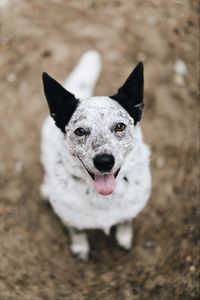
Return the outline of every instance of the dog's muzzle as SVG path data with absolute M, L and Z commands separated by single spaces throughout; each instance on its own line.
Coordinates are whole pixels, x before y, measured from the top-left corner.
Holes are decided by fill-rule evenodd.
M 120 170 L 119 168 L 115 173 L 106 173 L 109 172 L 113 168 L 115 161 L 113 155 L 103 154 L 99 155 L 94 158 L 94 163 L 95 167 L 102 173 L 95 174 L 89 171 L 79 156 L 77 156 L 80 161 L 90 176 L 94 181 L 94 186 L 97 192 L 102 195 L 108 195 L 112 193 L 115 189 L 116 185 L 116 178 Z

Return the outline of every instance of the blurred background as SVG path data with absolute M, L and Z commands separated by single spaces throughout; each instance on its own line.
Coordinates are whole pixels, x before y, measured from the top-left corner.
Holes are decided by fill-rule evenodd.
M 158 0 L 98 0 L 67 0 L 0 0 L 0 298 L 5 299 L 75 299 L 197 299 L 199 295 L 199 256 L 198 252 L 199 232 L 198 220 L 199 210 L 198 202 L 199 172 L 198 166 L 199 146 L 198 128 L 199 114 L 198 108 L 199 92 L 198 84 L 199 54 L 199 1 L 175 0 L 170 1 Z M 39 189 L 43 173 L 39 160 L 40 152 L 40 129 L 48 110 L 41 83 L 41 72 L 46 71 L 62 83 L 76 63 L 83 52 L 91 48 L 99 51 L 102 57 L 102 72 L 95 91 L 95 95 L 111 95 L 122 84 L 138 61 L 143 61 L 145 68 L 145 112 L 142 124 L 145 140 L 152 148 L 151 165 L 153 177 L 153 188 L 150 201 L 144 210 L 133 222 L 135 233 L 134 245 L 130 252 L 125 252 L 118 248 L 113 240 L 96 231 L 89 234 L 92 249 L 90 262 L 84 264 L 74 259 L 70 253 L 68 235 L 50 207 L 40 200 Z

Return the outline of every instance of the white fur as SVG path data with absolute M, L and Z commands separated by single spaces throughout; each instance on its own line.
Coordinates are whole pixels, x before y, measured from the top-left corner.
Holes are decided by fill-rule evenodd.
M 49 200 L 55 212 L 66 226 L 73 227 L 80 230 L 85 229 L 103 229 L 107 234 L 112 226 L 129 221 L 136 216 L 144 207 L 149 198 L 151 187 L 151 177 L 149 167 L 149 158 L 150 152 L 148 146 L 144 144 L 140 127 L 139 125 L 134 126 L 133 121 L 127 112 L 116 102 L 108 97 L 90 97 L 94 87 L 100 71 L 100 59 L 99 54 L 93 51 L 88 51 L 81 59 L 78 65 L 66 81 L 64 85 L 66 89 L 73 93 L 82 100 L 66 127 L 66 137 L 55 125 L 53 120 L 49 117 L 45 120 L 42 130 L 42 142 L 41 146 L 42 152 L 41 160 L 45 170 L 45 175 L 43 184 L 41 188 L 42 196 Z M 93 164 L 93 157 L 102 151 L 105 153 L 112 153 L 116 160 L 114 172 L 121 166 L 121 169 L 117 177 L 117 183 L 115 191 L 108 196 L 103 196 L 97 193 L 94 188 L 93 182 L 83 165 L 76 156 L 79 156 L 86 167 L 94 173 L 98 173 Z M 132 241 L 132 233 L 130 226 L 120 227 L 117 233 L 117 237 L 118 243 L 126 249 L 130 248 Z M 79 240 L 78 247 L 76 238 L 72 239 L 72 244 L 71 248 L 74 253 L 78 252 L 79 257 L 85 259 L 87 258 L 89 247 L 86 239 L 82 236 Z M 115 136 L 110 129 L 116 122 L 123 122 L 127 125 L 127 129 L 125 137 Z M 86 126 L 90 128 L 91 133 L 87 140 L 82 140 L 74 135 L 75 128 Z M 124 178 L 128 178 L 128 183 Z
M 88 244 L 87 236 L 85 232 L 78 232 L 72 228 L 69 228 L 69 230 L 71 241 L 71 249 L 72 253 L 79 257 L 82 260 L 88 261 L 89 247 L 89 242 Z
M 133 230 L 131 222 L 125 222 L 127 223 L 120 224 L 117 226 L 116 235 L 116 239 L 119 245 L 127 250 L 129 250 L 130 249 L 132 245 L 133 235 Z

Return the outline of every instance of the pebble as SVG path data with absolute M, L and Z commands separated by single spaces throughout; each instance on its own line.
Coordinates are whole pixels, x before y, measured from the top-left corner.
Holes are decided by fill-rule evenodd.
M 191 272 L 195 272 L 196 271 L 196 267 L 193 265 L 192 264 L 189 268 L 189 269 Z
M 174 65 L 174 70 L 177 75 L 185 76 L 187 73 L 187 66 L 185 62 L 180 59 L 176 60 L 176 61 Z
M 108 283 L 113 281 L 113 276 L 112 271 L 111 273 L 110 271 L 102 275 L 102 278 L 105 283 Z
M 155 17 L 151 16 L 148 18 L 148 23 L 151 25 L 156 25 L 157 23 L 157 19 Z
M 23 163 L 19 160 L 15 162 L 14 167 L 14 171 L 16 175 L 21 173 L 23 168 Z
M 174 83 L 180 86 L 182 86 L 186 83 L 185 82 L 184 78 L 180 75 L 174 75 Z
M 192 261 L 192 257 L 190 256 L 188 256 L 184 259 L 188 262 L 191 262 Z
M 152 290 L 156 288 L 157 287 L 164 287 L 165 285 L 165 281 L 166 281 L 164 277 L 165 276 L 160 275 L 159 274 L 156 278 L 152 279 L 149 278 L 146 283 L 145 285 L 145 289 L 148 290 Z
M 157 246 L 155 250 L 157 254 L 161 253 L 162 249 L 159 245 L 158 248 Z
M 144 61 L 142 62 L 146 61 L 147 57 L 145 53 L 143 52 L 138 52 L 137 55 L 137 60 L 140 61 Z
M 14 73 L 10 73 L 9 75 L 8 73 L 7 80 L 8 82 L 13 83 L 16 79 L 16 74 Z
M 47 49 L 43 51 L 42 56 L 45 57 L 50 57 L 52 55 L 52 51 L 49 49 Z
M 150 248 L 148 249 L 154 248 L 155 244 L 154 241 L 148 240 L 150 241 L 146 241 L 144 245 L 145 247 L 146 248 Z
M 162 168 L 165 164 L 165 160 L 164 157 L 159 157 L 156 162 L 156 164 L 158 168 Z

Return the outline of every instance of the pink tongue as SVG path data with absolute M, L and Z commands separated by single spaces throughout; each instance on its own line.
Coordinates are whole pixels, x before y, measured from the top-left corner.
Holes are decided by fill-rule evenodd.
M 116 185 L 116 181 L 114 175 L 112 174 L 106 174 L 102 175 L 95 175 L 94 178 L 94 185 L 96 189 L 97 192 L 103 195 L 107 195 L 111 194 L 114 190 Z

